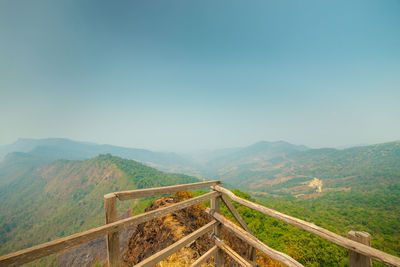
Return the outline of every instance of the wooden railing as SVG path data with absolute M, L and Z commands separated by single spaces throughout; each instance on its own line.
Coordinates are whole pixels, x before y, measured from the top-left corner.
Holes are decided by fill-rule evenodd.
M 236 196 L 230 191 L 219 186 L 212 186 L 213 189 L 229 197 L 234 201 L 252 209 L 256 210 L 262 213 L 278 219 L 292 225 L 317 235 L 338 245 L 348 249 L 354 254 L 368 257 L 390 266 L 400 266 L 400 258 L 373 248 L 369 246 L 349 239 L 329 231 L 312 223 L 301 220 L 268 208 L 244 199 Z M 212 216 L 229 229 L 226 219 L 216 213 Z M 350 261 L 351 267 L 360 266 L 368 266 L 360 261 L 352 260 L 354 261 Z M 230 229 L 240 237 L 237 226 L 236 229 Z M 249 239 L 249 236 L 245 237 Z M 264 253 L 269 254 L 263 251 Z
M 197 183 L 156 188 L 126 191 L 111 193 L 104 196 L 106 224 L 102 226 L 80 233 L 9 254 L 0 257 L 0 266 L 17 266 L 50 255 L 107 235 L 108 263 L 110 267 L 121 267 L 121 258 L 119 244 L 119 231 L 128 227 L 134 226 L 175 211 L 209 200 L 212 208 L 207 208 L 206 212 L 212 216 L 212 221 L 166 248 L 143 260 L 135 266 L 153 266 L 164 259 L 191 243 L 204 234 L 212 232 L 210 236 L 215 245 L 194 262 L 191 267 L 199 266 L 214 255 L 215 266 L 220 267 L 224 265 L 224 252 L 241 266 L 255 266 L 255 253 L 257 249 L 272 258 L 289 266 L 303 266 L 298 262 L 284 253 L 274 250 L 263 243 L 254 236 L 229 199 L 255 210 L 283 221 L 287 223 L 315 234 L 350 250 L 350 267 L 370 266 L 371 258 L 390 266 L 400 266 L 400 258 L 391 255 L 370 247 L 369 235 L 362 232 L 349 232 L 350 239 L 341 236 L 308 222 L 298 219 L 238 197 L 228 190 L 219 186 L 222 181 L 209 181 Z M 117 220 L 117 201 L 171 193 L 201 188 L 211 186 L 211 192 L 165 207 L 147 212 L 121 220 Z M 221 225 L 251 246 L 249 259 L 245 259 L 224 243 L 221 234 Z M 220 202 L 223 202 L 241 227 L 231 222 L 220 214 Z
M 107 236 L 109 259 L 112 259 L 111 263 L 115 262 L 119 262 L 119 256 L 115 256 L 120 252 L 112 246 L 115 239 L 112 235 L 126 228 L 140 224 L 161 216 L 211 199 L 219 196 L 220 192 L 212 191 L 212 192 L 193 198 L 162 208 L 120 220 L 115 221 L 116 206 L 115 202 L 119 192 L 105 195 L 106 224 L 102 226 L 95 228 L 73 235 L 25 249 L 9 254 L 0 257 L 0 266 L 18 266 L 55 253 L 89 242 L 89 241 Z M 123 196 L 131 196 L 130 198 L 135 198 L 135 193 L 140 194 L 140 197 L 167 193 L 206 187 L 222 183 L 219 181 L 208 181 L 198 183 L 165 187 L 160 188 L 137 190 L 121 192 Z M 125 200 L 129 198 L 121 197 Z M 116 266 L 111 264 L 108 266 Z M 147 192 L 143 194 L 140 192 Z

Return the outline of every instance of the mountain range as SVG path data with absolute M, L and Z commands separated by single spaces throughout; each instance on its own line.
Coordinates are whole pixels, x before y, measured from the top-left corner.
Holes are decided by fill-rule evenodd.
M 400 159 L 400 141 L 342 149 L 326 148 L 312 149 L 299 145 L 294 145 L 283 141 L 271 142 L 262 141 L 246 147 L 224 149 L 192 154 L 183 154 L 152 151 L 143 149 L 128 148 L 62 139 L 52 139 L 20 139 L 12 144 L 0 147 L 0 167 L 2 167 L 0 174 L 0 184 L 14 178 L 14 173 L 22 172 L 33 165 L 48 164 L 60 159 L 75 160 L 83 160 L 92 158 L 102 154 L 110 154 L 114 156 L 134 160 L 163 171 L 174 173 L 182 173 L 205 179 L 221 179 L 227 183 L 246 190 L 283 194 L 288 192 L 297 195 L 318 190 L 322 192 L 327 189 L 338 190 L 348 190 L 353 183 L 356 187 L 361 183 L 365 185 L 374 183 L 377 178 L 380 184 L 396 181 L 400 168 L 398 163 Z
M 303 219 L 313 218 L 320 225 L 345 235 L 348 230 L 364 230 L 371 233 L 378 248 L 394 254 L 400 250 L 400 141 L 342 149 L 325 148 L 313 149 L 281 141 L 275 142 L 262 141 L 246 147 L 217 150 L 187 155 L 105 145 L 62 139 L 21 139 L 14 143 L 0 148 L 0 254 L 4 254 L 88 229 L 102 224 L 104 220 L 103 195 L 115 191 L 196 182 L 200 179 L 221 179 L 228 188 L 239 188 L 250 193 L 261 203 Z M 145 199 L 123 203 L 118 208 L 122 211 L 130 210 L 134 213 L 141 213 L 152 199 Z M 55 264 L 57 258 L 51 257 L 38 262 L 38 266 Z M 275 238 L 269 235 L 268 240 Z
M 284 141 L 270 142 L 262 141 L 246 147 L 223 149 L 190 154 L 183 154 L 152 151 L 143 149 L 129 148 L 62 139 L 52 138 L 48 139 L 20 139 L 9 145 L 0 147 L 0 167 L 9 164 L 17 164 L 18 171 L 28 168 L 32 163 L 39 164 L 51 163 L 58 159 L 77 160 L 83 160 L 92 158 L 102 154 L 111 154 L 118 157 L 134 160 L 163 171 L 174 173 L 181 173 L 207 179 L 221 179 L 242 189 L 257 191 L 270 191 L 278 187 L 299 186 L 304 189 L 308 188 L 307 184 L 316 178 L 323 181 L 322 189 L 328 187 L 346 187 L 354 180 L 357 185 L 359 179 L 364 179 L 368 176 L 381 174 L 390 180 L 387 174 L 392 173 L 398 173 L 399 147 L 400 142 L 394 142 L 343 149 L 326 148 L 318 149 L 311 149 L 301 145 L 294 145 Z M 0 174 L 0 184 L 12 176 L 16 169 L 8 168 L 6 173 L 4 169 Z M 301 193 L 305 190 L 295 190 L 295 193 Z M 18 152 L 25 154 L 16 154 Z
M 150 165 L 156 165 L 161 167 L 166 166 L 171 169 L 176 165 L 188 165 L 188 160 L 183 156 L 175 153 L 155 152 L 145 149 L 129 148 L 110 145 L 103 145 L 87 142 L 82 142 L 59 138 L 48 138 L 46 139 L 19 139 L 12 144 L 0 146 L 0 161 L 8 154 L 12 152 L 22 152 L 30 154 L 43 159 L 52 160 L 61 159 L 80 160 L 87 159 L 98 156 L 100 154 L 110 154 L 128 159 L 132 159 Z
M 164 171 L 186 173 L 191 175 L 202 176 L 212 175 L 215 176 L 220 174 L 219 170 L 233 166 L 246 164 L 250 164 L 255 161 L 262 161 L 293 152 L 307 150 L 307 147 L 294 145 L 283 141 L 273 142 L 262 141 L 254 144 L 247 147 L 222 149 L 190 154 L 180 154 L 172 152 L 166 152 L 152 151 L 144 149 L 131 148 L 77 141 L 60 138 L 48 138 L 46 139 L 19 139 L 15 142 L 11 144 L 0 146 L 0 162 L 9 154 L 15 152 L 23 152 L 43 161 L 50 162 L 59 159 L 80 160 L 87 159 L 98 156 L 100 154 L 110 154 L 120 157 L 137 161 Z

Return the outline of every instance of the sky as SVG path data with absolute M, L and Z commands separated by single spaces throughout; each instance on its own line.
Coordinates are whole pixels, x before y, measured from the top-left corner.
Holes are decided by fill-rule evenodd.
M 0 145 L 13 142 L 19 138 L 36 138 L 59 137 L 92 142 L 167 151 L 183 151 L 243 146 L 263 140 L 270 141 L 282 140 L 311 147 L 335 147 L 357 144 L 369 144 L 400 140 L 400 0 L 326 1 L 288 0 L 220 1 L 210 0 L 200 1 L 150 0 L 144 1 L 54 0 L 0 0 Z

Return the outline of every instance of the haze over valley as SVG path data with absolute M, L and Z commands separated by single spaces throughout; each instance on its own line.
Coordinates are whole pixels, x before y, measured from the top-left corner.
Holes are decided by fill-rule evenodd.
M 331 1 L 306 0 L 220 1 L 180 1 L 22 0 L 0 2 L 0 265 L 17 259 L 31 267 L 54 266 L 114 267 L 120 258 L 123 267 L 129 267 L 206 226 L 242 257 L 263 266 L 283 266 L 273 255 L 250 248 L 224 227 L 219 235 L 219 225 L 212 225 L 221 199 L 220 215 L 238 223 L 265 245 L 280 252 L 276 254 L 304 266 L 349 266 L 351 259 L 366 260 L 365 255 L 374 258 L 373 267 L 388 259 L 400 263 L 400 0 Z M 219 242 L 205 235 L 158 263 L 162 267 L 189 266 Z M 40 248 L 48 254 L 48 246 L 59 248 L 58 238 L 69 247 L 70 236 L 94 229 L 100 228 L 87 243 L 40 258 L 36 249 L 27 250 L 30 257 L 17 251 L 48 243 Z M 139 196 L 144 192 L 161 192 L 152 188 L 199 182 L 207 188 L 121 201 L 120 194 Z M 206 197 L 212 198 L 136 225 L 137 215 L 172 206 L 179 207 Z M 346 239 L 350 231 L 365 232 L 371 234 L 371 246 L 381 252 L 366 248 Z M 120 256 L 115 225 L 127 226 L 120 234 Z M 225 253 L 227 266 L 234 260 Z M 223 259 L 218 251 L 215 258 L 217 262 Z M 232 199 L 232 207 L 222 196 Z M 291 224 L 285 216 L 293 216 Z M 198 185 L 173 187 L 192 188 Z M 206 267 L 214 266 L 209 259 Z

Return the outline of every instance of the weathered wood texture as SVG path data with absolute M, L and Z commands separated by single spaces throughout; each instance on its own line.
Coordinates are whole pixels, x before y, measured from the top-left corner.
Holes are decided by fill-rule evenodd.
M 216 246 L 214 246 L 200 257 L 194 262 L 189 266 L 192 267 L 198 267 L 202 264 L 206 262 L 211 256 L 214 256 L 214 258 L 216 253 L 218 249 L 218 247 Z
M 214 225 L 218 223 L 214 220 L 209 223 L 190 234 L 181 239 L 168 247 L 156 253 L 137 264 L 136 263 L 135 267 L 151 267 L 155 265 L 159 262 L 180 250 L 182 248 L 206 233 L 212 231 Z
M 178 185 L 170 186 L 155 188 L 140 189 L 136 190 L 124 191 L 116 192 L 114 193 L 120 201 L 121 200 L 126 200 L 145 197 L 164 194 L 177 192 L 180 191 L 185 191 L 200 188 L 207 187 L 215 185 L 222 184 L 222 181 L 218 181 L 217 180 L 213 181 L 210 181 Z
M 107 234 L 107 248 L 108 262 L 108 266 L 113 267 L 120 267 L 121 265 L 120 255 L 119 238 L 119 232 L 115 232 Z M 116 196 L 113 194 L 108 194 L 104 196 L 104 204 L 106 220 L 106 224 L 112 223 L 117 221 L 118 217 L 117 213 L 117 209 Z
M 70 236 L 29 248 L 5 255 L 0 257 L 0 266 L 16 266 L 33 261 L 33 260 L 44 257 L 63 250 L 73 247 L 104 236 L 108 234 L 122 230 L 128 227 L 134 226 L 161 216 L 190 206 L 216 197 L 220 195 L 220 193 L 215 191 L 162 208 L 121 220 Z
M 231 248 L 225 244 L 222 240 L 217 237 L 214 237 L 214 241 L 217 246 L 227 254 L 237 263 L 241 266 L 246 267 L 252 267 L 253 265 L 248 262 L 244 259 L 237 253 Z
M 232 200 L 250 208 L 258 211 L 265 214 L 283 221 L 294 226 L 315 234 L 336 244 L 343 247 L 353 251 L 364 255 L 390 266 L 400 266 L 400 258 L 378 250 L 368 246 L 349 239 L 329 231 L 312 223 L 301 220 L 279 212 L 249 201 L 236 196 L 230 191 L 226 189 L 219 186 L 214 186 L 213 188 L 218 191 L 229 196 Z
M 225 205 L 232 214 L 237 221 L 242 227 L 245 230 L 249 233 L 253 235 L 252 231 L 249 228 L 243 219 L 237 211 L 226 195 L 221 195 L 221 198 Z M 249 259 L 254 262 L 256 259 L 256 250 L 252 247 L 250 247 L 249 255 Z
M 371 267 L 372 265 L 371 258 L 368 257 L 350 250 L 349 253 L 349 266 L 352 267 Z M 364 232 L 360 232 L 350 231 L 348 234 L 349 239 L 363 244 L 369 246 L 371 246 L 371 237 L 369 233 Z
M 216 267 L 220 267 L 224 266 L 224 257 L 223 253 L 221 249 L 218 249 L 214 258 L 215 258 L 215 265 Z M 210 205 L 212 209 L 218 212 L 220 212 L 220 197 L 214 197 L 216 198 L 212 198 L 210 202 Z M 222 236 L 221 228 L 221 224 L 219 222 L 218 224 L 214 226 L 214 235 L 219 238 L 223 237 Z
M 269 247 L 252 235 L 236 225 L 229 220 L 224 217 L 220 214 L 208 208 L 207 207 L 206 212 L 213 216 L 216 220 L 222 223 L 225 228 L 233 233 L 241 239 L 252 246 L 264 253 L 268 256 L 276 260 L 285 264 L 290 267 L 293 266 L 304 266 L 299 263 L 289 256 L 281 252 L 275 250 Z

